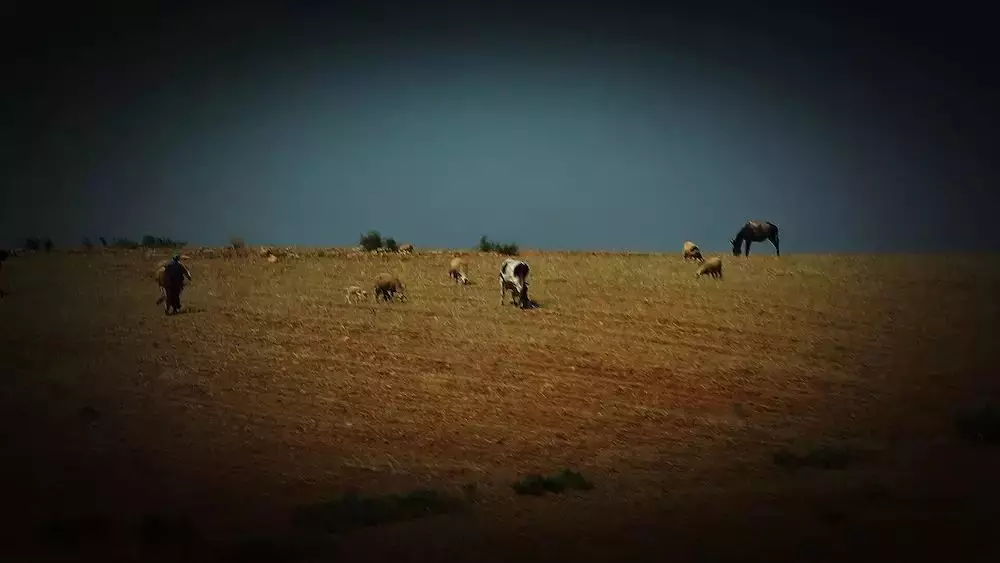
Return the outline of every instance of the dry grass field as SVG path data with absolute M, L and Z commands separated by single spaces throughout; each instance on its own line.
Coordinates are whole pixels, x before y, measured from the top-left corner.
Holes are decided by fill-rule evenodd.
M 956 561 L 998 561 L 1000 449 L 966 441 L 956 429 L 956 411 L 1000 399 L 1000 376 L 995 367 L 1000 261 L 994 256 L 774 256 L 762 249 L 747 259 L 724 255 L 724 281 L 694 277 L 695 266 L 676 254 L 525 253 L 536 310 L 499 306 L 498 256 L 466 252 L 472 286 L 456 286 L 445 274 L 452 253 L 354 257 L 310 255 L 270 263 L 258 257 L 187 259 L 194 280 L 183 295 L 184 313 L 165 317 L 151 274 L 160 256 L 134 252 L 36 254 L 9 259 L 0 272 L 0 283 L 11 293 L 0 302 L 7 523 L 1 539 L 18 561 L 216 561 L 227 546 L 256 537 L 250 561 L 278 561 L 291 552 L 292 539 L 268 554 L 264 538 L 292 538 L 294 508 L 355 489 L 365 495 L 431 489 L 464 495 L 465 505 L 454 513 L 350 529 L 316 560 L 371 561 L 715 560 L 902 561 L 921 555 Z M 580 472 L 595 488 L 534 497 L 515 494 L 510 484 L 531 473 L 553 473 L 568 468 Z M 407 303 L 345 303 L 345 286 L 364 285 L 382 271 L 399 274 L 409 291 Z M 187 520 L 190 532 L 160 532 L 167 546 L 155 550 L 139 530 L 150 514 Z M 89 515 L 91 527 L 74 535 L 52 522 Z M 826 468 L 791 458 L 789 452 L 830 458 Z

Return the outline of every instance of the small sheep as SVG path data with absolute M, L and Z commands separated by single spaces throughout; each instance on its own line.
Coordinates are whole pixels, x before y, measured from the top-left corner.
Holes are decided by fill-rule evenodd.
M 165 277 L 167 261 L 162 261 L 154 272 L 154 278 L 160 290 L 160 295 L 156 302 L 157 306 L 158 305 L 164 302 L 166 298 L 166 279 Z
M 376 277 L 374 289 L 374 296 L 376 303 L 380 297 L 387 301 L 392 301 L 398 292 L 401 301 L 407 301 L 404 291 L 404 286 L 397 276 L 386 273 L 382 273 Z
M 366 300 L 368 295 L 367 291 L 358 286 L 350 286 L 346 288 L 346 302 L 351 303 L 353 298 L 356 298 L 360 300 Z
M 701 264 L 697 270 L 695 276 L 696 278 L 706 274 L 710 275 L 721 280 L 723 278 L 722 269 L 722 260 L 718 257 L 712 257 Z
M 469 281 L 465 273 L 465 269 L 466 269 L 464 261 L 459 257 L 454 257 L 451 261 L 450 266 L 447 274 L 454 279 L 458 283 L 465 285 L 469 284 Z
M 691 241 L 685 241 L 683 245 L 683 256 L 685 260 L 692 259 L 702 262 L 704 262 L 704 259 L 697 245 Z
M 413 252 L 414 248 L 413 245 L 408 243 L 403 245 L 399 247 L 398 251 L 401 253 L 405 253 L 409 254 Z

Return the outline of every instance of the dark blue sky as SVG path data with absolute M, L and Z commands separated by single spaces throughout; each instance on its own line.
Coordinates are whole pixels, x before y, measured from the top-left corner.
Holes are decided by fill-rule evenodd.
M 169 18 L 141 12 L 142 7 L 53 16 L 14 9 L 22 36 L 10 41 L 15 86 L 5 94 L 0 244 L 13 244 L 26 235 L 50 235 L 60 244 L 77 244 L 82 236 L 168 236 L 200 244 L 223 244 L 234 234 L 255 243 L 351 246 L 369 228 L 424 247 L 469 247 L 483 234 L 528 248 L 676 250 L 686 238 L 720 251 L 747 217 L 778 223 L 785 252 L 869 252 L 991 248 L 984 231 L 997 205 L 996 86 L 981 23 L 907 11 L 868 15 L 759 13 L 717 6 L 714 11 L 602 8 L 586 3 L 568 7 L 536 5 L 532 12 L 503 9 L 431 10 L 430 4 L 369 2 L 263 9 L 175 9 Z

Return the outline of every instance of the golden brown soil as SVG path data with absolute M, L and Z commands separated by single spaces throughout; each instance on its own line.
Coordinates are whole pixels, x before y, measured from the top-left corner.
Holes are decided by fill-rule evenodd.
M 967 444 L 954 430 L 955 409 L 1000 398 L 1000 375 L 994 366 L 1000 261 L 991 256 L 723 256 L 725 280 L 697 279 L 678 251 L 675 255 L 528 253 L 533 311 L 499 305 L 498 256 L 466 255 L 473 286 L 456 286 L 446 274 L 451 253 L 377 257 L 305 257 L 271 264 L 258 257 L 189 259 L 194 281 L 182 297 L 186 313 L 165 317 L 151 273 L 162 257 L 135 252 L 35 255 L 10 258 L 0 276 L 10 294 L 0 302 L 4 455 L 9 516 L 2 540 L 12 554 L 112 561 L 144 561 L 130 528 L 147 512 L 187 513 L 211 546 L 285 530 L 292 507 L 353 488 L 372 493 L 477 485 L 481 497 L 470 512 L 360 529 L 343 536 L 340 554 L 345 561 L 723 560 L 902 561 L 923 555 L 957 561 L 999 561 L 998 449 Z M 89 512 L 107 514 L 114 524 L 111 538 L 83 553 L 61 552 L 38 539 L 37 527 L 56 516 Z M 807 449 L 821 443 L 849 446 L 863 452 L 844 470 L 778 467 L 771 456 L 782 447 Z M 595 483 L 594 491 L 535 497 L 516 496 L 509 483 L 530 472 L 554 473 L 568 466 Z M 344 287 L 369 283 L 381 272 L 397 273 L 408 288 L 408 303 L 345 303 Z

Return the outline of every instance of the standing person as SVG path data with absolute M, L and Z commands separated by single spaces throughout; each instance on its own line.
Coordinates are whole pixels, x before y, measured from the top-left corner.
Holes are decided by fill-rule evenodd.
M 185 279 L 191 282 L 192 278 L 188 270 L 180 261 L 180 255 L 176 254 L 172 257 L 172 261 L 164 266 L 163 275 L 163 286 L 166 301 L 165 312 L 169 314 L 171 309 L 176 313 L 181 308 L 180 295 L 183 289 Z
M 2 270 L 2 265 L 5 260 L 11 255 L 7 250 L 0 249 L 0 270 Z M 4 290 L 0 286 L 0 298 L 2 298 L 5 294 Z

